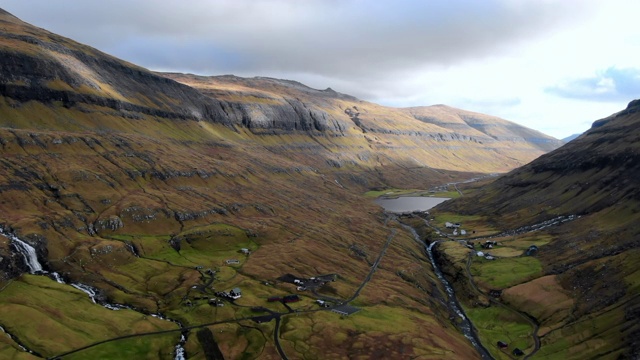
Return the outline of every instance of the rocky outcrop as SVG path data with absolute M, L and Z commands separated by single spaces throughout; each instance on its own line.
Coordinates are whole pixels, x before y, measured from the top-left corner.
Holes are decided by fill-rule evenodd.
M 95 232 L 99 233 L 105 230 L 115 231 L 119 229 L 124 227 L 124 223 L 120 217 L 113 215 L 108 218 L 96 220 L 93 225 Z

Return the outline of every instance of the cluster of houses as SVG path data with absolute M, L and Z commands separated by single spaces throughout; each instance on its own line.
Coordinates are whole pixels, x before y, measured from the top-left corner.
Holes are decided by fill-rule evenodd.
M 498 341 L 497 343 L 497 347 L 504 351 L 505 350 L 508 348 L 508 344 L 506 342 L 502 341 Z M 523 356 L 524 354 L 524 353 L 521 349 L 517 348 L 513 348 L 515 349 L 511 352 L 515 356 Z
M 298 285 L 296 289 L 299 291 L 305 291 L 306 289 L 306 287 L 304 285 L 304 281 L 297 279 L 295 279 L 294 282 L 294 284 Z
M 447 222 L 446 221 L 445 226 L 447 229 L 454 229 L 452 235 L 457 236 L 457 235 L 461 235 L 463 236 L 467 234 L 467 231 L 463 229 L 460 229 L 461 225 L 460 223 L 454 223 Z
M 219 307 L 223 307 L 225 302 L 221 299 L 234 300 L 241 298 L 241 289 L 236 287 L 228 292 L 216 292 L 215 294 L 219 298 L 214 297 L 212 298 L 208 298 L 208 305 Z M 194 306 L 191 300 L 186 300 L 184 305 L 190 306 Z M 207 297 L 197 297 L 192 300 L 195 300 L 207 299 Z
M 491 254 L 482 252 L 483 251 L 479 251 L 475 254 L 479 257 L 483 257 L 487 260 L 495 260 L 496 258 L 492 255 Z
M 213 306 L 222 307 L 224 306 L 224 302 L 220 299 L 216 298 L 210 298 L 208 301 L 209 305 Z
M 498 245 L 496 241 L 490 241 L 488 240 L 484 242 L 486 243 L 481 244 L 481 247 L 485 249 L 492 249 L 493 247 Z
M 232 300 L 240 299 L 242 295 L 241 290 L 238 286 L 228 292 L 216 292 L 216 295 L 220 297 L 225 298 Z
M 490 253 L 481 251 L 477 251 L 476 254 L 479 257 L 483 257 L 488 260 L 495 260 L 496 258 L 492 255 Z M 480 246 L 484 249 L 491 249 L 495 246 L 497 246 L 497 242 L 495 241 L 487 241 Z M 472 242 L 468 241 L 467 242 L 466 246 L 470 249 L 474 250 L 475 248 L 474 244 Z

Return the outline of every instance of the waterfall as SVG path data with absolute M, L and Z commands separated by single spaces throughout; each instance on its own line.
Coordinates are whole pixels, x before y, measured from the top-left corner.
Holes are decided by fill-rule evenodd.
M 0 234 L 8 238 L 15 247 L 18 252 L 23 256 L 31 274 L 34 274 L 43 271 L 43 267 L 39 262 L 37 256 L 36 250 L 32 246 L 25 242 L 21 240 L 16 236 L 12 234 L 5 232 L 3 228 L 0 225 Z
M 186 360 L 185 351 L 184 347 L 183 346 L 186 342 L 186 338 L 183 333 L 181 336 L 180 342 L 175 346 L 175 355 L 174 359 L 177 360 Z
M 55 281 L 61 284 L 65 284 L 64 279 L 56 272 L 52 272 L 50 275 Z

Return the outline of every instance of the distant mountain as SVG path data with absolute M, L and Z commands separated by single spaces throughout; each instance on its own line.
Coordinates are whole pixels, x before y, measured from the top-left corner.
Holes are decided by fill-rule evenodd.
M 582 134 L 580 133 L 576 133 L 578 134 L 574 134 L 569 136 L 562 139 L 562 141 L 566 143 L 567 142 L 571 141 L 576 138 L 580 136 Z
M 582 136 L 477 190 L 460 198 L 440 205 L 437 210 L 484 217 L 500 230 L 515 229 L 554 219 L 568 219 L 575 215 L 577 219 L 539 231 L 539 237 L 548 239 L 540 249 L 538 257 L 543 265 L 541 275 L 550 275 L 560 283 L 562 296 L 573 304 L 562 316 L 557 314 L 542 320 L 539 327 L 548 329 L 542 344 L 545 351 L 563 351 L 577 358 L 608 356 L 633 359 L 640 357 L 640 326 L 637 321 L 640 308 L 640 264 L 637 260 L 640 252 L 640 189 L 637 185 L 640 174 L 640 100 L 633 100 L 626 109 L 607 118 L 595 122 Z M 515 298 L 524 311 L 540 313 L 544 302 L 537 294 L 529 292 L 524 298 Z M 522 290 L 530 283 L 533 289 L 539 281 L 535 279 L 520 286 Z M 591 328 L 585 323 L 600 324 Z M 598 344 L 589 340 L 598 338 Z
M 561 142 L 538 131 L 527 128 L 506 120 L 493 116 L 468 111 L 454 108 L 444 105 L 433 105 L 435 106 L 406 108 L 406 111 L 418 120 L 446 128 L 453 129 L 456 133 L 460 134 L 489 143 L 503 142 L 527 143 L 546 152 L 555 149 L 561 145 Z

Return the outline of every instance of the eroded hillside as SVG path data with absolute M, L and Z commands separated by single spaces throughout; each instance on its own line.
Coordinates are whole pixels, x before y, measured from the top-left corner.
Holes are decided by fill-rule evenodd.
M 23 22 L 0 11 L 0 136 L 2 171 L 0 175 L 0 277 L 0 324 L 10 336 L 0 342 L 2 357 L 53 357 L 107 340 L 115 340 L 67 355 L 63 358 L 174 358 L 180 347 L 191 358 L 210 358 L 219 352 L 226 358 L 280 358 L 284 354 L 319 358 L 364 357 L 473 358 L 478 354 L 453 324 L 422 246 L 362 194 L 370 188 L 399 187 L 426 188 L 483 173 L 506 171 L 527 162 L 548 150 L 514 124 L 498 121 L 499 133 L 450 127 L 420 119 L 409 110 L 387 108 L 329 90 L 319 91 L 291 81 L 154 73 Z M 343 302 L 362 310 L 349 318 L 330 311 Z M 316 289 L 299 289 L 293 279 L 323 284 Z M 230 299 L 229 290 L 241 288 L 242 298 Z M 121 340 L 118 336 L 150 333 L 154 335 Z M 282 299 L 296 293 L 300 301 L 288 303 Z M 323 299 L 332 305 L 326 309 L 315 301 Z

